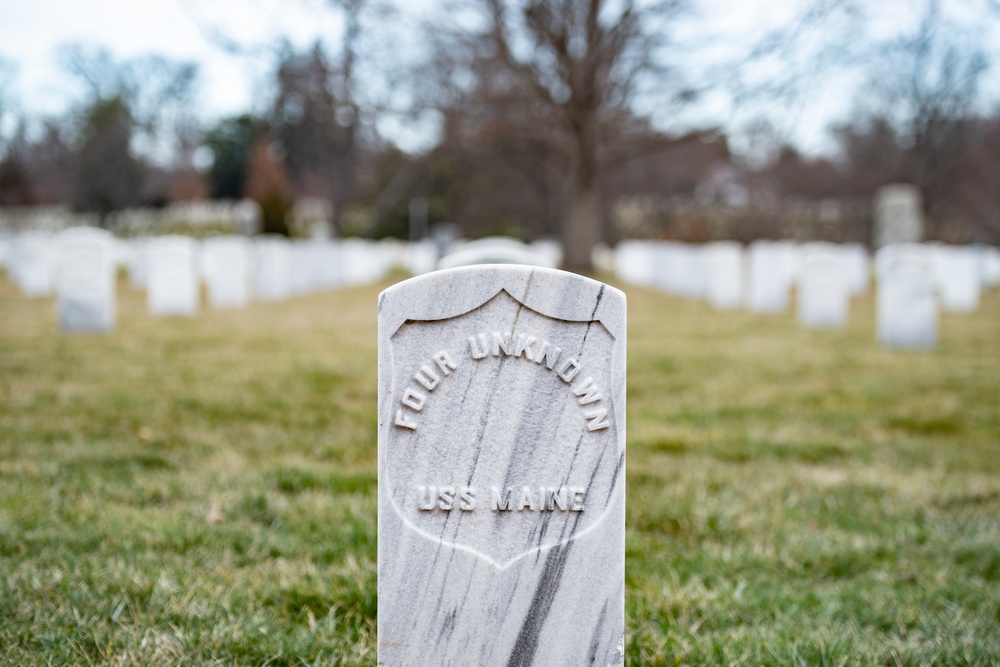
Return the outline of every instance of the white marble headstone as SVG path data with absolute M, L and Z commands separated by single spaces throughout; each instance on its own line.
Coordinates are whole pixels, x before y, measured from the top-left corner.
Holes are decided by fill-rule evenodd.
M 438 263 L 438 268 L 443 269 L 464 266 L 490 264 L 521 264 L 551 268 L 555 267 L 551 259 L 536 252 L 529 246 L 516 239 L 505 237 L 487 237 L 466 243 L 451 253 L 440 259 Z
M 46 232 L 26 232 L 17 237 L 12 250 L 12 264 L 13 274 L 23 294 L 30 297 L 48 296 L 52 293 L 54 266 L 54 247 L 51 234 Z
M 747 306 L 750 311 L 762 313 L 781 313 L 788 309 L 791 278 L 794 272 L 789 264 L 788 250 L 772 241 L 761 240 L 753 242 L 747 249 L 747 277 L 748 287 L 746 292 Z
M 875 233 L 874 244 L 876 248 L 895 243 L 917 243 L 923 239 L 922 200 L 920 190 L 913 184 L 895 183 L 882 186 L 875 193 L 873 207 L 874 211 Z
M 158 316 L 191 316 L 197 312 L 200 299 L 200 285 L 197 253 L 199 244 L 192 238 L 172 235 L 154 238 L 149 241 L 148 249 L 147 299 L 150 314 Z
M 709 303 L 717 309 L 738 309 L 743 301 L 743 252 L 741 244 L 737 242 L 728 242 L 724 241 L 708 244 L 705 249 L 706 279 L 706 297 Z
M 256 238 L 256 257 L 255 296 L 262 301 L 278 301 L 286 299 L 289 295 L 291 290 L 291 243 L 284 236 L 268 236 Z
M 977 309 L 980 301 L 981 279 L 979 250 L 972 246 L 956 246 L 937 245 L 932 246 L 942 310 L 953 312 L 972 312 Z
M 846 264 L 849 288 L 852 296 L 867 294 L 871 280 L 871 264 L 867 249 L 864 245 L 855 243 L 841 245 Z
M 935 270 L 930 251 L 925 245 L 907 244 L 890 244 L 879 250 L 876 257 L 877 285 L 876 306 L 877 310 L 876 331 L 877 339 L 884 344 L 896 347 L 933 347 L 936 342 L 938 325 L 938 307 L 935 289 Z
M 243 308 L 248 305 L 250 297 L 251 269 L 251 242 L 242 236 L 227 236 L 211 238 L 202 243 L 203 264 L 208 291 L 208 300 L 213 308 Z
M 839 246 L 826 243 L 813 243 L 803 246 L 798 291 L 798 319 L 803 326 L 820 327 L 841 327 L 846 325 L 849 313 L 850 289 L 847 259 Z
M 65 331 L 108 331 L 114 327 L 116 308 L 116 274 L 115 239 L 109 231 L 93 227 L 79 227 L 65 230 L 56 235 L 57 262 L 56 275 L 57 307 L 60 328 Z
M 614 256 L 614 270 L 619 279 L 627 283 L 640 286 L 649 287 L 654 284 L 654 263 L 655 245 L 652 241 L 636 240 L 623 240 L 616 245 Z
M 989 287 L 1000 285 L 1000 249 L 993 247 L 985 247 L 981 250 L 980 261 L 980 270 L 981 280 L 983 285 Z
M 129 250 L 128 255 L 128 269 L 129 281 L 132 286 L 139 289 L 143 289 L 147 288 L 149 256 L 149 247 L 150 239 L 147 237 L 139 237 L 129 241 L 127 245 Z
M 440 665 L 484 665 L 554 667 L 622 665 L 624 615 L 625 297 L 620 291 L 587 278 L 550 269 L 522 266 L 483 265 L 435 272 L 400 283 L 382 293 L 379 300 L 379 409 L 378 664 L 393 667 Z

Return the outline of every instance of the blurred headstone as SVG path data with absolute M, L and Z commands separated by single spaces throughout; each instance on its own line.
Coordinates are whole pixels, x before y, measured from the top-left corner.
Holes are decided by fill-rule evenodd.
M 415 276 L 430 272 L 434 270 L 438 259 L 437 250 L 432 240 L 425 239 L 420 241 L 408 244 L 406 251 L 405 265 L 410 274 Z
M 438 268 L 442 269 L 481 264 L 523 264 L 542 267 L 553 268 L 552 263 L 547 258 L 532 251 L 527 245 L 516 239 L 505 237 L 488 237 L 466 243 L 439 261 Z
M 570 273 L 525 266 L 475 266 L 435 272 L 400 283 L 382 293 L 379 299 L 379 415 L 378 664 L 405 667 L 436 665 L 512 665 L 558 667 L 621 665 L 624 659 L 624 524 L 625 295 L 611 287 Z
M 980 267 L 978 251 L 972 246 L 957 246 L 935 245 L 931 246 L 934 259 L 942 310 L 952 312 L 973 312 L 978 308 L 980 297 Z
M 852 296 L 858 296 L 867 293 L 871 279 L 870 275 L 871 269 L 867 248 L 863 244 L 853 243 L 841 246 L 845 261 L 849 289 Z
M 11 249 L 13 244 L 12 240 L 4 233 L 0 232 L 0 270 L 8 271 L 8 277 L 10 277 L 9 273 L 11 268 L 10 261 Z
M 993 247 L 986 247 L 982 249 L 981 260 L 981 276 L 983 285 L 993 287 L 1000 285 L 1000 249 Z
M 251 264 L 251 246 L 249 240 L 241 236 L 224 236 L 206 240 L 202 245 L 202 255 L 206 271 L 205 279 L 207 284 L 208 301 L 213 308 L 243 308 L 248 305 L 250 298 Z
M 938 308 L 935 290 L 935 269 L 930 250 L 924 246 L 909 243 L 884 246 L 876 254 L 876 277 L 877 339 L 884 344 L 896 347 L 910 347 L 925 348 L 934 346 L 937 338 L 938 318 Z
M 51 295 L 53 288 L 54 256 L 55 252 L 51 232 L 24 232 L 17 237 L 12 251 L 13 273 L 23 294 L 30 297 L 39 297 Z
M 563 256 L 563 251 L 561 243 L 557 240 L 553 239 L 539 239 L 534 241 L 530 245 L 531 251 L 543 257 L 548 261 L 550 266 L 557 267 L 561 265 Z
M 62 231 L 55 236 L 57 262 L 56 275 L 57 305 L 59 326 L 64 331 L 110 331 L 114 326 L 116 311 L 116 282 L 115 239 L 109 231 L 93 227 L 77 227 Z
M 197 312 L 200 299 L 200 285 L 198 263 L 198 244 L 193 238 L 176 235 L 170 235 L 150 239 L 148 247 L 147 302 L 150 314 L 156 316 L 192 316 Z
M 150 239 L 147 237 L 141 237 L 132 239 L 128 242 L 128 271 L 129 281 L 132 286 L 139 289 L 145 289 L 147 285 L 148 275 L 148 262 L 149 264 L 148 252 Z
M 437 252 L 436 260 L 450 253 L 454 244 L 462 237 L 462 231 L 460 226 L 455 223 L 443 222 L 430 226 L 430 236 Z
M 644 287 L 651 287 L 654 283 L 655 246 L 651 241 L 637 240 L 623 240 L 618 243 L 615 249 L 615 273 L 623 282 Z
M 739 309 L 743 302 L 743 249 L 740 243 L 723 241 L 708 244 L 705 248 L 706 280 L 706 299 L 716 309 L 724 310 Z
M 290 282 L 291 270 L 291 245 L 286 237 L 266 235 L 255 237 L 256 254 L 255 297 L 263 301 L 279 301 L 288 298 L 291 290 Z
M 923 240 L 922 204 L 921 194 L 916 185 L 898 183 L 882 186 L 875 192 L 873 207 L 875 228 L 874 246 L 878 248 L 895 243 L 917 243 Z
M 840 247 L 828 243 L 812 243 L 803 245 L 801 271 L 798 286 L 798 319 L 803 326 L 814 327 L 842 327 L 846 325 L 849 313 L 850 291 L 848 280 L 847 262 Z
M 239 234 L 249 237 L 260 233 L 262 229 L 262 212 L 259 204 L 255 201 L 251 199 L 242 199 L 234 206 L 234 211 L 236 219 L 236 224 Z
M 788 265 L 787 250 L 771 241 L 759 240 L 750 244 L 747 251 L 747 267 L 748 288 L 746 293 L 748 309 L 753 312 L 764 313 L 781 313 L 788 309 L 790 286 L 789 280 L 791 273 Z

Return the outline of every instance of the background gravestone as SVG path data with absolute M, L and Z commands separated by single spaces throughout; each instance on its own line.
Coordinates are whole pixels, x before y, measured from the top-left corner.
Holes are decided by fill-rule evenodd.
M 144 289 L 147 287 L 148 273 L 148 253 L 150 240 L 147 236 L 129 240 L 127 245 L 128 249 L 128 271 L 129 281 L 132 286 L 138 289 Z
M 737 242 L 725 241 L 708 244 L 705 249 L 706 277 L 706 297 L 709 303 L 717 309 L 737 309 L 741 306 L 743 299 L 742 283 L 743 279 L 743 252 L 741 244 Z
M 88 227 L 66 229 L 56 235 L 56 254 L 57 258 L 56 281 L 58 320 L 61 329 L 65 331 L 108 331 L 114 327 L 116 308 L 116 264 L 114 238 L 111 233 L 101 229 Z
M 923 240 L 922 201 L 919 189 L 915 185 L 898 183 L 881 186 L 875 193 L 873 208 L 875 228 L 874 246 L 878 248 L 895 243 L 917 243 Z
M 548 667 L 623 664 L 624 522 L 625 296 L 618 290 L 580 276 L 542 268 L 488 265 L 435 272 L 403 282 L 383 292 L 379 301 L 379 664 L 393 667 L 439 665 L 491 665 Z
M 933 245 L 931 250 L 934 261 L 941 306 L 942 310 L 952 312 L 974 312 L 979 306 L 981 286 L 980 258 L 978 250 L 971 246 L 959 246 Z
M 846 325 L 849 313 L 850 290 L 847 261 L 840 247 L 826 243 L 813 243 L 802 246 L 802 260 L 798 292 L 798 319 L 803 326 L 818 327 L 841 327 Z
M 871 270 L 868 252 L 864 245 L 855 243 L 840 245 L 846 263 L 847 277 L 850 292 L 853 297 L 867 293 L 871 279 L 870 274 Z
M 893 244 L 880 249 L 876 257 L 877 284 L 876 307 L 877 339 L 884 344 L 896 347 L 934 347 L 937 338 L 938 308 L 935 290 L 935 269 L 930 250 L 918 244 Z
M 753 312 L 764 313 L 781 313 L 787 309 L 789 300 L 791 270 L 789 266 L 788 251 L 774 242 L 763 240 L 751 243 L 748 248 L 747 259 L 747 273 L 748 285 L 746 296 L 748 309 Z
M 197 260 L 197 242 L 189 237 L 179 236 L 162 236 L 149 240 L 148 252 L 147 295 L 149 313 L 156 316 L 191 316 L 197 312 L 200 299 L 200 284 Z
M 44 232 L 25 232 L 18 236 L 14 244 L 11 259 L 13 274 L 23 294 L 30 297 L 48 296 L 52 293 L 54 254 L 51 234 Z
M 656 249 L 655 245 L 652 241 L 626 239 L 619 242 L 615 248 L 614 269 L 617 276 L 623 281 L 635 285 L 646 287 L 651 287 L 654 283 L 654 268 Z
M 208 300 L 213 308 L 243 308 L 248 305 L 250 297 L 251 263 L 250 241 L 240 236 L 210 238 L 202 243 L 203 263 L 208 290 Z
M 291 289 L 291 265 L 292 253 L 291 244 L 286 237 L 273 235 L 258 236 L 255 242 L 256 254 L 255 297 L 262 301 L 280 301 L 289 297 Z

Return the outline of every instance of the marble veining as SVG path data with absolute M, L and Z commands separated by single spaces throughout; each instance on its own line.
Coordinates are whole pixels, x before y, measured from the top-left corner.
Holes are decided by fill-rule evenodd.
M 386 289 L 379 299 L 379 665 L 614 665 L 623 663 L 624 519 L 625 298 L 621 292 L 595 281 L 551 269 L 493 265 L 439 271 Z

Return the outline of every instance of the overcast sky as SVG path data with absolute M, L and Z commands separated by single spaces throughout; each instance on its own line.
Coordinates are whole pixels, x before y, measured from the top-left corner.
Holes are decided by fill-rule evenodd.
M 200 64 L 199 107 L 205 120 L 261 107 L 262 92 L 274 65 L 263 58 L 227 53 L 212 36 L 213 29 L 243 43 L 265 43 L 280 35 L 301 49 L 319 39 L 335 45 L 342 29 L 336 13 L 325 9 L 326 0 L 37 0 L 26 2 L 4 0 L 0 15 L 0 58 L 15 67 L 11 87 L 22 111 L 30 115 L 61 113 L 80 91 L 60 67 L 57 55 L 59 45 L 73 43 L 104 47 L 120 60 L 152 53 Z M 830 145 L 826 128 L 833 122 L 846 118 L 852 108 L 857 75 L 841 73 L 827 80 L 803 101 L 769 110 L 787 136 L 809 152 L 828 150 Z M 742 47 L 793 15 L 801 3 L 796 0 L 701 0 L 697 20 L 708 20 L 714 45 L 710 51 L 724 60 L 726 50 Z M 982 40 L 995 61 L 1000 59 L 1000 31 L 996 20 L 984 21 L 991 0 L 945 0 L 942 7 L 956 20 L 969 26 L 970 39 Z M 872 0 L 865 9 L 873 13 L 867 37 L 885 38 L 914 25 L 926 0 Z M 734 107 L 724 95 L 709 95 L 701 105 L 691 107 L 669 122 L 683 126 L 721 125 L 731 132 L 748 123 L 748 110 Z M 996 102 L 1000 80 L 995 67 L 987 78 L 988 93 Z M 402 142 L 418 148 L 420 140 L 400 136 Z

